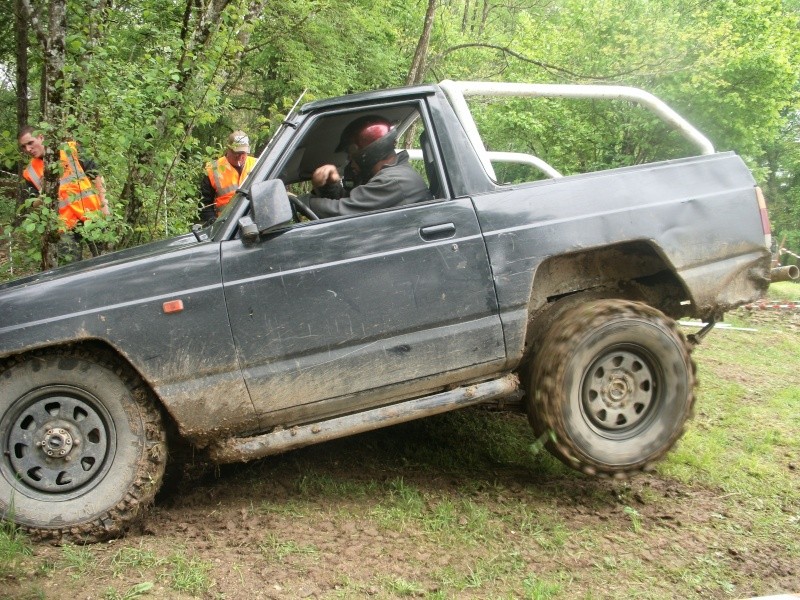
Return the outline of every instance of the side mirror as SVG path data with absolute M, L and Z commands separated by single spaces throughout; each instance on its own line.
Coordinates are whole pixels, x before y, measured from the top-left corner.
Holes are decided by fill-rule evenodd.
M 289 198 L 283 182 L 279 180 L 267 180 L 251 185 L 249 192 L 253 210 L 253 219 L 258 233 L 263 233 L 292 221 L 293 215 Z

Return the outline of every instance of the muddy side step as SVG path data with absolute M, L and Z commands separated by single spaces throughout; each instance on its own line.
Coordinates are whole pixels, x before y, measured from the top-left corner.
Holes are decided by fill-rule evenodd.
M 519 389 L 519 380 L 514 373 L 500 378 L 366 411 L 246 438 L 230 438 L 209 446 L 210 459 L 218 463 L 244 462 L 326 441 L 409 421 L 508 396 Z

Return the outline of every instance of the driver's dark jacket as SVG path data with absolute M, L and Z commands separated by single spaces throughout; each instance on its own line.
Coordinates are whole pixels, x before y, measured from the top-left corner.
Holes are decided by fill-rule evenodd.
M 337 198 L 333 197 L 307 196 L 301 198 L 319 218 L 355 214 L 433 199 L 433 196 L 422 178 L 409 163 L 409 157 L 407 151 L 402 151 L 397 154 L 397 159 L 394 164 L 384 165 L 368 182 L 353 188 L 346 197 Z M 322 189 L 321 194 L 338 196 L 342 186 L 338 186 L 338 190 Z

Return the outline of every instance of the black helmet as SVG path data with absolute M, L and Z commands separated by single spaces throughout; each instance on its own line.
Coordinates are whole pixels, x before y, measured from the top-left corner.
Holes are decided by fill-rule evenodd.
M 377 115 L 367 115 L 358 118 L 348 124 L 342 133 L 339 143 L 336 149 L 337 152 L 347 151 L 351 159 L 365 175 L 370 173 L 377 162 L 391 155 L 394 151 L 398 133 L 395 127 L 386 119 Z

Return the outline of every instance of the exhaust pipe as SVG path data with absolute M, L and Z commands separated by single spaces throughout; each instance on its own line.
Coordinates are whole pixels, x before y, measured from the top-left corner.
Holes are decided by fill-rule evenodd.
M 771 269 L 771 282 L 790 281 L 797 281 L 800 277 L 800 268 L 796 265 L 790 265 L 788 266 L 777 267 Z

